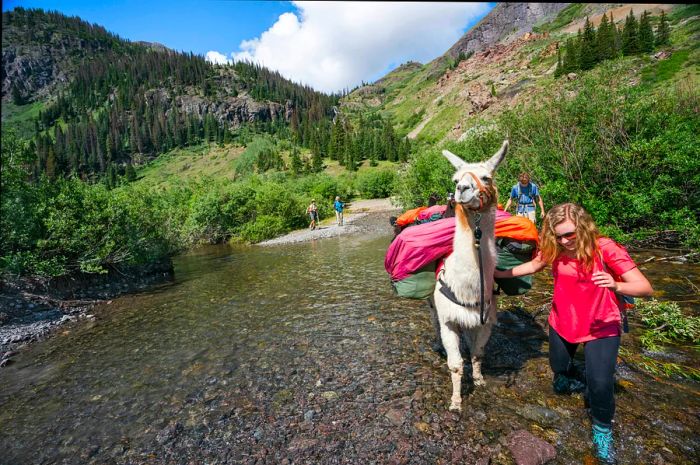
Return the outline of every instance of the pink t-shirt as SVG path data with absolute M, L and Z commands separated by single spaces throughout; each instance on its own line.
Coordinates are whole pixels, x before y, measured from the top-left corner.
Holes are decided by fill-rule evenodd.
M 624 248 L 608 238 L 599 238 L 598 242 L 607 270 L 604 269 L 599 257 L 595 258 L 593 268 L 590 272 L 581 271 L 579 260 L 561 254 L 552 264 L 552 271 L 554 279 L 554 289 L 552 307 L 548 322 L 564 340 L 573 343 L 581 343 L 600 338 L 620 335 L 620 315 L 617 298 L 612 290 L 596 286 L 591 280 L 593 272 L 608 271 L 617 281 L 621 275 L 637 266 Z

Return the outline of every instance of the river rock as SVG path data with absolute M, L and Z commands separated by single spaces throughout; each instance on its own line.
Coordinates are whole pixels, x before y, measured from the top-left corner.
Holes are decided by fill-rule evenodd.
M 531 404 L 527 404 L 517 412 L 523 417 L 536 422 L 542 425 L 551 425 L 559 418 L 559 414 L 552 410 L 547 408 Z
M 510 451 L 517 465 L 542 465 L 556 458 L 556 449 L 550 444 L 525 430 L 520 430 L 510 433 L 506 439 L 506 445 Z

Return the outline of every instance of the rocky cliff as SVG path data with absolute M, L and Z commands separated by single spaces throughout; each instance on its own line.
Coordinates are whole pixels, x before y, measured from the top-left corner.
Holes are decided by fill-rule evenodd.
M 466 53 L 481 51 L 499 42 L 505 43 L 531 31 L 533 26 L 553 18 L 562 10 L 567 7 L 570 3 L 522 3 L 507 2 L 499 4 L 479 23 L 469 31 L 447 51 L 446 55 L 456 57 L 461 53 Z

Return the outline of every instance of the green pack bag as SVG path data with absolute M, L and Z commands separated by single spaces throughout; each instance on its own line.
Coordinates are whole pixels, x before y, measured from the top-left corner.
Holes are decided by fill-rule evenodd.
M 507 270 L 526 262 L 532 260 L 532 255 L 536 248 L 536 243 L 533 241 L 518 241 L 506 238 L 497 238 L 496 244 L 497 248 L 497 264 L 496 268 L 499 270 Z M 532 287 L 533 280 L 532 275 L 525 276 L 512 278 L 496 278 L 495 280 L 500 290 L 509 296 L 526 294 Z
M 436 282 L 435 272 L 436 270 L 436 262 L 432 262 L 409 276 L 402 280 L 391 282 L 397 294 L 402 297 L 417 299 L 425 299 L 429 297 L 433 294 Z

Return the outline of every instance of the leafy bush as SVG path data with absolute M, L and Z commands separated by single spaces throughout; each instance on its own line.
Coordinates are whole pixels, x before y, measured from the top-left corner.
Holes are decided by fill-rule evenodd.
M 241 233 L 241 237 L 250 242 L 258 242 L 275 237 L 288 231 L 283 219 L 277 216 L 267 215 L 261 215 L 256 218 L 254 222 L 248 223 L 244 226 Z
M 393 192 L 396 179 L 396 174 L 394 171 L 384 170 L 376 170 L 371 171 L 366 171 L 358 174 L 356 181 L 356 187 L 362 197 L 367 198 L 383 198 L 387 197 Z
M 454 189 L 454 184 L 451 180 L 454 170 L 451 164 L 435 149 L 428 149 L 419 152 L 411 159 L 407 168 L 398 175 L 395 188 L 401 203 L 406 209 L 421 205 L 425 205 L 430 195 L 434 192 L 446 194 Z
M 636 306 L 636 310 L 640 314 L 642 323 L 650 329 L 645 330 L 639 340 L 645 348 L 652 350 L 658 350 L 660 344 L 684 342 L 689 342 L 697 344 L 700 339 L 700 316 L 685 316 L 676 302 L 663 302 L 653 299 L 649 301 L 642 301 Z

